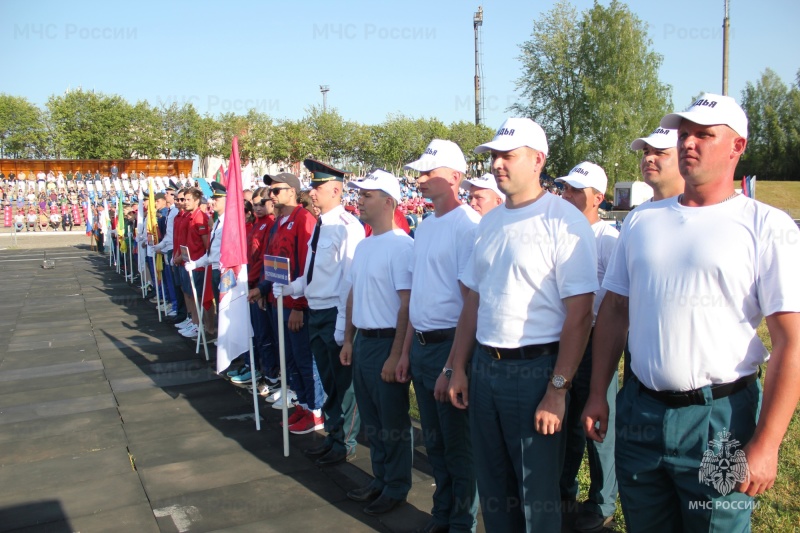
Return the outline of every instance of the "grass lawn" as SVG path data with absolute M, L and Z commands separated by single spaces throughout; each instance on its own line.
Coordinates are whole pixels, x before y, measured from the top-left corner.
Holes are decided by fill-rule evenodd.
M 800 182 L 770 181 L 757 181 L 756 186 L 756 199 L 760 201 L 788 212 L 795 219 L 800 219 Z

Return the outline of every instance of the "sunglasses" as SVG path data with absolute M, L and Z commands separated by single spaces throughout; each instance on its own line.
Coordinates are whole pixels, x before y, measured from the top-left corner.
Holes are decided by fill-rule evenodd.
M 281 191 L 291 189 L 291 187 L 276 187 L 274 188 L 270 188 L 269 191 L 271 195 L 277 196 L 279 195 Z
M 175 202 L 181 202 L 185 201 L 185 198 L 176 198 Z

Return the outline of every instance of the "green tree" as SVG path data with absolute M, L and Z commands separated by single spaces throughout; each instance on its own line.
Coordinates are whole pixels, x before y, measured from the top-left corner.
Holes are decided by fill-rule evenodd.
M 491 140 L 495 132 L 486 125 L 477 125 L 466 120 L 450 124 L 448 139 L 458 144 L 467 159 L 468 167 L 468 173 L 474 176 L 478 176 L 490 171 L 490 162 L 489 153 L 475 154 L 474 151 L 475 147 Z
M 40 109 L 25 98 L 0 93 L 0 157 L 25 158 L 43 157 L 45 149 L 46 130 Z
M 151 106 L 147 101 L 139 101 L 132 109 L 127 150 L 127 157 L 132 158 L 140 157 L 147 158 L 154 158 L 158 157 L 160 149 L 160 140 L 162 123 L 159 111 Z
M 51 120 L 63 146 L 63 155 L 72 158 L 101 159 L 120 159 L 128 156 L 130 152 L 129 143 L 129 132 L 132 127 L 133 107 L 117 95 L 110 96 L 92 91 L 77 90 L 68 92 L 61 96 L 51 96 L 47 103 Z
M 671 108 L 671 88 L 659 82 L 658 71 L 663 60 L 662 56 L 652 51 L 652 42 L 647 35 L 647 26 L 631 12 L 626 5 L 614 0 L 606 8 L 595 1 L 593 8 L 584 13 L 581 23 L 579 56 L 584 66 L 583 86 L 586 99 L 584 111 L 587 115 L 585 120 L 586 154 L 581 157 L 593 161 L 605 168 L 611 181 L 631 181 L 640 179 L 639 156 L 628 148 L 632 140 L 652 131 Z
M 269 160 L 276 163 L 282 162 L 291 167 L 316 153 L 319 153 L 319 148 L 314 138 L 314 130 L 308 122 L 302 119 L 294 121 L 286 119 L 279 122 L 272 135 L 270 145 Z
M 652 130 L 671 106 L 671 89 L 658 80 L 658 71 L 663 58 L 651 50 L 652 42 L 647 36 L 646 25 L 623 4 L 614 0 L 606 7 L 596 2 L 579 16 L 573 6 L 567 1 L 560 1 L 548 12 L 534 22 L 531 39 L 521 45 L 522 74 L 515 84 L 522 98 L 510 109 L 521 116 L 528 116 L 542 125 L 548 136 L 550 152 L 547 170 L 552 175 L 562 175 L 581 160 L 590 160 L 604 167 L 609 175 L 609 189 L 615 181 L 639 179 L 637 156 L 628 150 L 629 141 Z
M 800 178 L 800 112 L 800 90 L 796 87 L 788 87 L 774 71 L 768 68 L 762 74 L 756 84 L 748 82 L 742 92 L 741 102 L 749 121 L 748 145 L 736 174 L 754 174 L 761 178 L 769 180 L 784 180 Z

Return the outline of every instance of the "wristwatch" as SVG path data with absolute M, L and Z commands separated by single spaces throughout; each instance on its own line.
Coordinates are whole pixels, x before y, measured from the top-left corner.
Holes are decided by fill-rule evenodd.
M 563 375 L 555 374 L 551 376 L 550 383 L 555 389 L 560 390 L 569 390 L 572 384 L 570 380 L 566 379 Z
M 442 371 L 442 374 L 448 379 L 450 379 L 452 375 L 453 371 L 453 369 L 452 368 L 444 367 Z

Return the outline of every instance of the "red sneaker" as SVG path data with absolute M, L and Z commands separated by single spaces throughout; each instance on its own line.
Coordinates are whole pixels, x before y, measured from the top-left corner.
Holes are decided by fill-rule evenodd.
M 324 418 L 320 415 L 315 415 L 311 410 L 306 410 L 304 416 L 294 424 L 289 426 L 290 433 L 295 434 L 306 434 L 315 431 L 320 430 L 324 428 Z
M 288 417 L 288 424 L 291 431 L 292 425 L 296 423 L 302 419 L 309 411 L 305 410 L 303 407 L 298 404 L 295 409 Z M 281 420 L 281 426 L 283 426 L 283 422 Z

